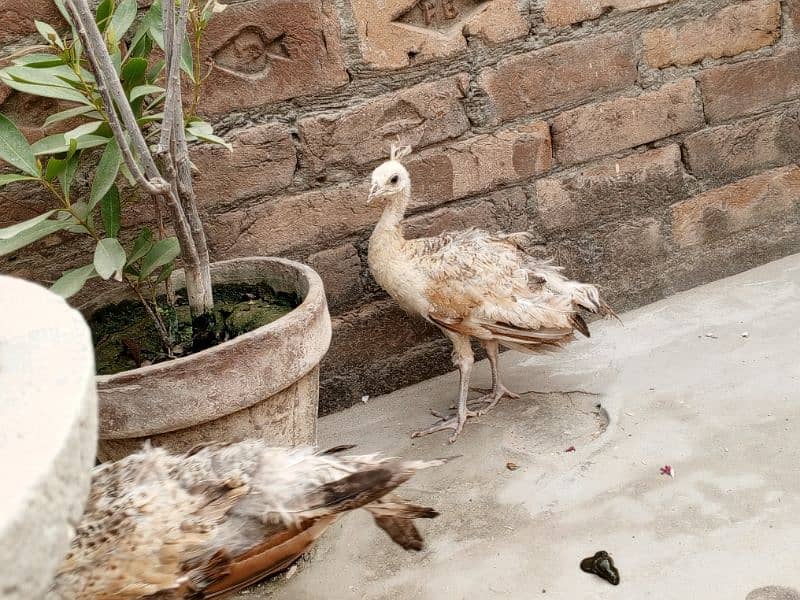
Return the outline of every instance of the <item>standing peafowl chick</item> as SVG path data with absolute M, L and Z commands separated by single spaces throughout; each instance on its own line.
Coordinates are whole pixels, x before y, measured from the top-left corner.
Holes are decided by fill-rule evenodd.
M 454 430 L 449 442 L 454 442 L 469 417 L 479 416 L 494 407 L 503 396 L 518 398 L 501 383 L 498 367 L 499 346 L 524 352 L 535 353 L 557 349 L 574 339 L 575 329 L 588 337 L 589 329 L 579 311 L 584 310 L 606 316 L 616 315 L 601 298 L 595 286 L 569 280 L 561 274 L 561 269 L 527 254 L 521 245 L 530 237 L 527 233 L 493 234 L 477 229 L 425 238 L 408 240 L 403 235 L 402 219 L 411 198 L 411 177 L 399 160 L 411 152 L 409 147 L 392 150 L 391 159 L 373 170 L 368 203 L 379 199 L 385 203 L 385 209 L 369 241 L 368 262 L 374 278 L 407 312 L 419 315 L 440 328 L 453 344 L 453 362 L 460 372 L 460 390 L 456 416 L 449 418 L 443 417 L 429 429 L 414 433 L 415 437 L 446 429 Z M 492 392 L 479 400 L 484 406 L 478 411 L 469 410 L 467 404 L 470 373 L 474 359 L 470 340 L 474 336 L 487 351 L 492 371 Z
M 95 468 L 88 504 L 69 553 L 60 567 L 46 600 L 173 600 L 184 599 L 201 600 L 222 597 L 288 567 L 342 514 L 361 507 L 372 513 L 376 524 L 404 549 L 421 550 L 423 541 L 412 520 L 438 516 L 432 508 L 413 505 L 393 495 L 393 491 L 420 469 L 440 465 L 445 461 L 403 461 L 375 456 L 336 456 L 351 445 L 316 454 L 308 449 L 271 448 L 258 439 L 227 445 L 211 445 L 185 455 L 173 455 L 162 449 L 145 447 L 141 452 Z

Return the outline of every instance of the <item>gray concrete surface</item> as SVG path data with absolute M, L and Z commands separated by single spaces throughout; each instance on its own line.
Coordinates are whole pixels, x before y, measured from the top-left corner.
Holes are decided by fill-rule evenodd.
M 421 525 L 429 546 L 419 554 L 407 553 L 392 545 L 366 514 L 353 514 L 337 523 L 289 581 L 282 577 L 248 591 L 246 597 L 271 600 L 552 598 L 570 600 L 609 599 L 734 599 L 763 600 L 800 597 L 800 308 L 800 254 L 687 292 L 623 315 L 624 325 L 609 321 L 592 324 L 593 338 L 579 341 L 559 355 L 531 357 L 509 352 L 502 357 L 509 388 L 563 393 L 527 393 L 520 400 L 504 401 L 493 413 L 470 422 L 455 445 L 447 446 L 445 433 L 411 441 L 408 433 L 429 423 L 428 407 L 443 409 L 456 397 L 457 378 L 454 373 L 375 399 L 320 421 L 321 444 L 358 443 L 363 451 L 379 450 L 407 457 L 463 456 L 442 468 L 419 475 L 403 490 L 406 496 L 435 506 L 443 515 Z M 602 548 L 614 556 L 623 580 L 617 588 L 578 569 L 578 561 Z M 478 365 L 474 384 L 488 386 L 488 365 Z M 674 479 L 659 473 L 666 463 L 675 467 Z M 520 466 L 508 471 L 507 461 Z
M 97 401 L 93 347 L 89 329 L 82 317 L 61 298 L 36 284 L 0 275 L 0 483 L 0 597 L 4 600 L 33 600 L 42 596 L 67 551 L 87 499 L 97 440 Z

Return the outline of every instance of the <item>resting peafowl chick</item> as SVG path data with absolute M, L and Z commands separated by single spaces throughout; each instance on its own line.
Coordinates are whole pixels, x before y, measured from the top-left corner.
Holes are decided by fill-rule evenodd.
M 257 439 L 228 445 L 212 445 L 184 455 L 172 455 L 162 449 L 148 448 L 117 462 L 95 467 L 88 504 L 70 551 L 60 567 L 46 600 L 145 600 L 209 599 L 224 596 L 288 567 L 342 514 L 361 507 L 372 513 L 376 524 L 404 549 L 420 550 L 424 543 L 412 519 L 437 517 L 438 513 L 431 508 L 416 506 L 392 495 L 395 488 L 409 479 L 417 470 L 442 464 L 445 460 L 403 461 L 370 455 L 338 457 L 336 453 L 353 447 L 347 446 L 316 454 L 308 449 L 270 448 Z
M 561 274 L 561 269 L 527 254 L 521 245 L 530 237 L 527 233 L 493 234 L 477 229 L 425 238 L 408 240 L 404 238 L 402 221 L 411 197 L 410 174 L 399 161 L 410 152 L 410 148 L 392 149 L 391 159 L 373 170 L 368 202 L 380 199 L 385 203 L 385 209 L 369 241 L 368 262 L 374 278 L 407 312 L 419 315 L 440 328 L 453 344 L 453 362 L 460 372 L 460 389 L 456 415 L 451 418 L 442 417 L 429 429 L 414 433 L 415 437 L 447 429 L 454 430 L 448 441 L 455 442 L 467 419 L 488 412 L 503 396 L 518 398 L 501 383 L 498 367 L 499 346 L 524 352 L 535 353 L 557 349 L 574 339 L 575 329 L 588 337 L 590 331 L 580 313 L 581 309 L 606 316 L 616 316 L 601 298 L 595 286 L 569 280 Z M 467 403 L 470 373 L 474 359 L 470 340 L 474 336 L 487 351 L 492 373 L 492 391 L 478 401 L 483 405 L 480 411 L 469 410 Z

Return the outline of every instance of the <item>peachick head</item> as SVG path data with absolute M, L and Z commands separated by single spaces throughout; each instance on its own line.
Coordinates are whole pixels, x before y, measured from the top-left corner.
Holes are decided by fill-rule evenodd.
M 391 152 L 390 159 L 377 167 L 373 172 L 371 178 L 371 186 L 369 196 L 367 201 L 368 203 L 375 199 L 394 195 L 409 188 L 411 184 L 409 174 L 405 167 L 401 164 L 400 159 L 408 155 L 411 151 L 410 146 L 405 146 L 397 148 L 393 146 Z

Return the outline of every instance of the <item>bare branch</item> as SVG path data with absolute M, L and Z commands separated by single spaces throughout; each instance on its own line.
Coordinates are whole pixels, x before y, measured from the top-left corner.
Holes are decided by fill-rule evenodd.
M 124 162 L 137 182 L 151 194 L 159 195 L 165 193 L 165 183 L 153 162 L 151 167 L 147 163 L 148 159 L 152 160 L 147 147 L 115 71 L 103 39 L 86 0 L 66 0 L 66 5 L 72 16 L 78 33 L 86 49 L 86 53 L 94 69 L 99 92 L 106 107 L 106 111 L 110 126 L 121 150 Z M 136 160 L 130 146 L 131 141 L 134 145 L 141 160 L 145 164 L 146 178 Z M 134 126 L 133 130 L 127 121 L 125 113 L 126 107 Z M 120 115 L 130 134 L 130 143 L 120 120 Z

